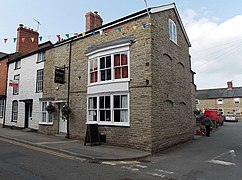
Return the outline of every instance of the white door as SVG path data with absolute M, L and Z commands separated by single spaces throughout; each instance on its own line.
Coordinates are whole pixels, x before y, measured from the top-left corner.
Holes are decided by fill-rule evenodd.
M 60 106 L 60 113 L 59 128 L 59 133 L 67 133 L 67 119 L 63 116 L 62 115 L 62 110 L 64 103 L 61 103 Z

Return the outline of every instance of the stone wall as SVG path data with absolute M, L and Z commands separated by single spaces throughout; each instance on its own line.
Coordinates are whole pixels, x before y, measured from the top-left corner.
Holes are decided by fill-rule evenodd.
M 130 127 L 104 126 L 99 127 L 101 133 L 105 134 L 107 139 L 107 143 L 122 146 L 130 147 L 154 152 L 166 147 L 191 139 L 193 136 L 191 121 L 192 117 L 191 100 L 189 53 L 187 44 L 179 26 L 178 27 L 178 46 L 170 42 L 168 35 L 168 13 L 171 13 L 177 23 L 176 18 L 173 10 L 165 12 L 160 12 L 151 16 L 155 19 L 154 25 L 143 28 L 141 25 L 151 21 L 147 15 L 129 21 L 110 28 L 109 32 L 104 32 L 102 36 L 99 33 L 76 40 L 72 43 L 71 63 L 71 76 L 70 105 L 72 112 L 70 118 L 70 138 L 85 140 L 87 113 L 87 96 L 88 74 L 88 58 L 85 53 L 87 48 L 127 36 L 133 35 L 135 39 L 130 48 L 130 80 L 129 85 L 130 107 Z M 45 64 L 46 68 L 45 72 L 44 93 L 44 97 L 67 98 L 67 89 L 66 84 L 62 85 L 53 84 L 53 72 L 55 66 L 63 66 L 68 64 L 69 52 L 69 43 L 63 45 L 57 46 L 46 52 L 46 56 L 47 60 Z M 120 31 L 116 29 L 120 27 L 130 27 L 124 28 Z M 136 25 L 136 29 L 132 28 Z M 57 127 L 54 124 L 53 128 Z
M 161 17 L 160 14 L 151 15 L 154 19 L 154 27 L 152 33 L 152 60 L 151 64 L 152 72 L 152 151 L 155 152 L 181 142 L 193 139 L 194 123 L 191 100 L 191 90 L 190 77 L 191 69 L 188 44 L 182 31 L 181 27 L 173 10 L 169 10 L 164 12 Z M 169 40 L 168 20 L 171 19 L 175 22 L 177 29 L 177 44 L 176 44 Z

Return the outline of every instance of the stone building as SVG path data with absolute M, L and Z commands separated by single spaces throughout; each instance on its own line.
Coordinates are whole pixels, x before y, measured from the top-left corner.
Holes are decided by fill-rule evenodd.
M 103 25 L 101 17 L 95 12 L 86 13 L 86 32 L 79 35 L 57 43 L 54 47 L 45 53 L 48 60 L 45 64 L 44 79 L 43 103 L 52 102 L 56 108 L 52 123 L 39 126 L 39 131 L 48 134 L 66 133 L 71 138 L 85 139 L 86 129 L 86 123 L 96 122 L 99 126 L 99 131 L 106 136 L 106 141 L 110 144 L 140 149 L 152 152 L 156 152 L 176 144 L 193 139 L 195 121 L 193 115 L 194 108 L 192 104 L 195 90 L 193 79 L 194 74 L 191 70 L 191 62 L 189 51 L 190 43 L 174 3 L 157 7 L 146 9 Z M 55 69 L 61 69 L 65 75 L 65 83 L 54 83 Z M 68 123 L 62 115 L 61 108 L 67 103 L 71 109 Z
M 220 111 L 221 113 L 225 115 L 230 114 L 234 114 L 238 116 L 241 116 L 242 110 L 242 104 L 241 100 L 242 96 L 242 87 L 233 87 L 233 85 L 232 81 L 228 81 L 227 84 L 227 88 L 207 89 L 201 90 L 197 90 L 196 93 L 196 106 L 197 110 L 199 110 L 203 111 L 206 109 L 216 109 Z

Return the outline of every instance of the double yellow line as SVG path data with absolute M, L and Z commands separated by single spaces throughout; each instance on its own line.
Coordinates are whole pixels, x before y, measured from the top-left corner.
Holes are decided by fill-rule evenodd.
M 44 148 L 38 147 L 31 145 L 26 144 L 14 141 L 15 140 L 11 140 L 0 137 L 0 141 L 1 141 L 12 144 L 23 147 L 29 149 L 37 151 L 48 154 L 52 155 L 66 159 L 73 160 L 85 161 L 87 159 L 82 158 L 69 155 L 63 153 L 57 152 L 53 150 L 46 149 Z

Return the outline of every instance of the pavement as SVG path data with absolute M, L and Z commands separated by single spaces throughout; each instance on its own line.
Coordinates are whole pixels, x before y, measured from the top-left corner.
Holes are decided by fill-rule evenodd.
M 150 153 L 133 149 L 122 147 L 108 145 L 105 143 L 101 143 L 100 145 L 96 145 L 90 146 L 88 143 L 85 147 L 83 141 L 79 140 L 68 139 L 63 136 L 57 136 L 45 135 L 37 132 L 27 131 L 23 129 L 0 128 L 0 138 L 2 138 L 34 146 L 47 149 L 52 150 L 73 156 L 83 158 L 90 160 L 105 161 L 111 161 L 132 160 L 136 160 L 144 158 L 151 155 Z

